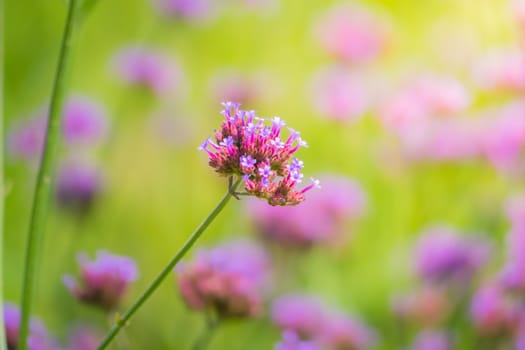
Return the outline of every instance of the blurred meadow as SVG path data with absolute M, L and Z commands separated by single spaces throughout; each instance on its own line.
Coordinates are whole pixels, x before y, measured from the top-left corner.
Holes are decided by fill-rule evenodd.
M 80 327 L 93 329 L 99 340 L 113 322 L 113 314 L 78 301 L 64 285 L 63 275 L 79 276 L 78 253 L 85 252 L 92 260 L 99 249 L 134 259 L 139 276 L 128 288 L 117 310 L 124 310 L 143 291 L 227 190 L 227 180 L 209 167 L 207 153 L 196 149 L 223 121 L 220 102 L 231 100 L 262 117 L 280 116 L 309 143 L 296 153 L 304 163 L 304 185 L 310 176 L 321 179 L 321 188 L 308 191 L 297 209 L 323 193 L 343 207 L 335 223 L 320 226 L 324 208 L 312 202 L 304 213 L 294 216 L 297 226 L 319 225 L 320 236 L 303 243 L 276 239 L 265 227 L 279 226 L 280 215 L 266 220 L 253 198 L 234 199 L 183 261 L 190 265 L 200 252 L 236 240 L 249 240 L 266 251 L 271 268 L 270 277 L 260 288 L 263 308 L 256 315 L 223 320 L 206 348 L 211 349 L 318 349 L 314 347 L 275 347 L 294 327 L 278 323 L 275 303 L 282 295 L 306 294 L 370 327 L 369 339 L 359 344 L 357 332 L 339 346 L 296 331 L 305 343 L 311 341 L 321 349 L 405 349 L 424 350 L 469 349 L 525 349 L 525 217 L 523 178 L 525 171 L 525 4 L 503 0 L 371 0 L 367 1 L 227 0 L 195 0 L 196 9 L 178 12 L 170 0 L 99 1 L 85 18 L 76 42 L 68 92 L 71 113 L 88 114 L 102 118 L 94 127 L 97 141 L 76 142 L 74 120 L 70 134 L 64 129 L 51 212 L 41 250 L 33 312 L 63 349 L 88 350 L 97 346 L 69 344 L 70 334 Z M 66 11 L 66 1 L 5 0 L 5 206 L 5 301 L 20 304 L 24 251 L 38 161 L 39 131 L 27 131 L 29 122 L 44 118 L 49 99 Z M 182 297 L 175 271 L 135 316 L 110 349 L 190 349 L 205 325 L 205 312 L 191 309 Z M 500 304 L 478 318 L 472 295 L 486 285 L 502 291 Z M 480 242 L 491 248 L 477 262 L 450 261 L 448 254 L 463 243 L 473 246 Z M 453 235 L 451 244 L 439 253 L 439 240 L 425 252 L 423 237 L 431 229 Z M 351 183 L 358 199 L 345 196 L 345 190 L 330 187 L 334 178 Z M 416 294 L 426 288 L 447 295 L 439 301 Z M 416 344 L 421 332 L 433 333 L 439 341 Z M 516 268 L 512 288 L 505 281 L 507 267 Z M 71 164 L 92 173 L 61 172 Z M 133 64 L 150 65 L 134 77 Z M 422 300 L 401 303 L 408 294 Z M 428 271 L 441 268 L 437 279 Z M 472 262 L 472 272 L 459 271 Z M 133 60 L 134 54 L 152 57 Z M 282 223 L 284 232 L 294 224 Z M 310 315 L 296 316 L 299 323 Z

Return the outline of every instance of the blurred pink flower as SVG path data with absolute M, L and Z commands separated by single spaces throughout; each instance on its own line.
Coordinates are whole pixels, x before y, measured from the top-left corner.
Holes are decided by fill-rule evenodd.
M 98 346 L 103 338 L 100 332 L 88 326 L 82 325 L 78 325 L 70 332 L 69 341 L 66 350 L 97 350 Z
M 176 19 L 180 19 L 192 22 L 202 22 L 211 19 L 215 11 L 215 5 L 213 0 L 153 0 L 155 6 L 161 16 L 170 17 Z
M 255 74 L 246 74 L 239 71 L 222 71 L 213 76 L 210 82 L 211 89 L 216 101 L 235 101 L 244 106 L 253 106 L 262 99 L 265 92 L 265 87 L 266 83 L 262 78 L 262 77 Z
M 80 283 L 72 276 L 68 275 L 64 276 L 63 281 L 65 285 L 73 296 L 79 300 L 102 308 L 109 311 L 113 310 L 118 306 L 130 284 L 136 280 L 138 275 L 135 262 L 130 258 L 111 254 L 105 251 L 98 251 L 95 260 L 89 261 L 85 254 L 78 255 L 78 261 L 80 265 Z
M 269 261 L 264 251 L 259 247 L 247 241 L 238 241 L 218 246 L 213 249 L 199 251 L 193 262 L 177 266 L 176 270 L 179 289 L 183 299 L 190 308 L 196 310 L 213 310 L 221 317 L 254 317 L 259 315 L 262 310 L 263 295 L 264 289 L 268 287 L 270 268 Z
M 392 304 L 393 310 L 397 317 L 419 326 L 425 326 L 430 327 L 438 325 L 447 317 L 452 306 L 449 297 L 443 288 L 436 286 L 424 286 L 408 294 L 398 297 L 394 299 Z
M 447 333 L 443 331 L 431 330 L 423 330 L 417 334 L 410 349 L 413 350 L 452 350 L 452 343 L 450 337 Z
M 142 86 L 159 95 L 170 93 L 181 87 L 182 72 L 177 63 L 158 51 L 152 49 L 136 46 L 138 47 L 128 47 L 120 50 L 117 54 L 114 61 L 114 68 L 119 77 L 124 83 L 136 86 Z
M 377 342 L 377 335 L 373 330 L 360 321 L 345 314 L 339 313 L 332 313 L 322 326 L 322 332 L 320 336 L 320 342 L 327 346 L 330 349 L 360 350 L 365 349 L 369 349 L 375 346 Z
M 32 160 L 39 158 L 42 151 L 45 139 L 46 118 L 41 116 L 37 117 L 34 117 L 28 120 L 15 123 L 11 129 L 8 136 L 8 147 L 10 155 L 15 159 Z
M 251 217 L 259 234 L 264 238 L 283 244 L 288 247 L 307 248 L 320 243 L 341 243 L 343 230 L 346 223 L 352 223 L 364 215 L 366 204 L 366 196 L 359 184 L 348 178 L 336 176 L 323 176 L 323 187 L 321 191 L 312 192 L 306 201 L 297 207 L 271 207 L 255 201 L 250 202 L 249 211 Z
M 525 89 L 525 53 L 520 51 L 502 51 L 489 53 L 478 62 L 474 67 L 473 74 L 475 79 L 484 89 L 491 90 L 511 92 L 522 93 Z
M 416 270 L 420 278 L 431 283 L 436 282 L 447 282 L 467 284 L 487 261 L 490 256 L 491 246 L 489 242 L 481 237 L 462 237 L 459 232 L 451 228 L 444 226 L 436 226 L 425 230 L 422 234 L 417 245 L 415 253 L 415 260 Z
M 3 306 L 3 317 L 5 325 L 5 332 L 8 349 L 13 349 L 14 350 L 18 349 L 19 343 L 19 330 L 21 318 L 19 307 L 9 303 L 5 303 Z M 33 318 L 30 320 L 29 331 L 29 335 L 27 341 L 27 346 L 28 350 L 54 350 L 58 348 L 53 340 L 49 336 L 43 324 L 38 320 Z
M 310 296 L 298 294 L 292 294 L 279 297 L 272 303 L 272 322 L 281 329 L 292 331 L 302 339 L 312 339 L 316 338 L 321 328 L 326 323 L 326 307 L 317 299 Z
M 276 345 L 275 350 L 320 350 L 320 348 L 315 342 L 309 341 L 301 340 L 299 336 L 295 332 L 291 331 L 283 331 L 282 338 L 281 342 Z
M 505 211 L 506 215 L 512 226 L 513 230 L 516 230 L 525 232 L 525 193 L 519 193 L 521 194 L 514 195 L 507 200 L 505 204 Z M 513 245 L 509 241 L 509 248 L 512 249 Z
M 376 16 L 368 9 L 356 5 L 340 4 L 330 8 L 317 23 L 315 29 L 316 36 L 321 46 L 327 53 L 345 61 L 355 63 L 368 62 L 378 58 L 381 54 L 385 52 L 389 39 L 389 32 L 384 20 Z
M 107 116 L 102 106 L 87 97 L 81 96 L 74 96 L 69 98 L 65 106 L 62 124 L 62 130 L 66 141 L 71 144 L 82 144 L 93 145 L 98 143 L 107 135 L 108 125 Z
M 356 73 L 345 69 L 341 67 L 328 67 L 317 73 L 314 77 L 312 87 L 313 102 L 318 113 L 322 116 L 340 122 L 355 121 L 365 113 L 369 103 L 369 98 L 366 87 Z
M 475 293 L 472 299 L 470 313 L 474 324 L 477 330 L 481 334 L 490 336 L 497 335 L 508 334 L 511 328 L 514 314 L 514 306 L 505 294 L 504 290 L 499 286 L 495 284 L 482 287 Z

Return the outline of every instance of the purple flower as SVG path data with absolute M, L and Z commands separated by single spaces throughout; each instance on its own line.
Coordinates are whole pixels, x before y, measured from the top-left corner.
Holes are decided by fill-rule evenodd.
M 320 347 L 315 343 L 311 341 L 307 341 L 301 340 L 299 336 L 295 332 L 291 331 L 284 331 L 282 335 L 282 340 L 275 346 L 275 350 L 320 350 Z
M 525 227 L 516 226 L 508 235 L 508 255 L 507 262 L 500 276 L 502 284 L 509 290 L 525 293 Z
M 19 330 L 21 318 L 19 307 L 9 303 L 4 303 L 3 315 L 5 326 L 5 330 L 8 349 L 15 350 L 19 347 Z M 30 322 L 29 331 L 29 335 L 27 341 L 28 350 L 48 350 L 57 349 L 57 348 L 53 340 L 49 337 L 45 328 L 41 322 L 32 318 Z
M 437 226 L 426 230 L 422 235 L 417 245 L 415 255 L 416 270 L 422 279 L 429 282 L 460 282 L 465 283 L 471 280 L 474 275 L 483 265 L 487 261 L 490 254 L 490 244 L 486 241 L 480 238 L 464 238 L 460 236 L 458 232 L 453 229 L 442 226 Z
M 69 99 L 64 110 L 62 128 L 65 140 L 71 144 L 87 144 L 89 145 L 99 143 L 106 135 L 108 127 L 107 118 L 106 114 L 102 107 L 86 97 L 76 96 Z
M 179 86 L 182 75 L 180 69 L 175 63 L 161 53 L 150 49 L 138 47 L 129 47 L 121 50 L 117 55 L 115 61 L 116 71 L 120 79 L 127 84 L 146 87 L 152 92 L 160 95 L 173 92 L 173 89 Z
M 356 73 L 340 67 L 330 67 L 321 71 L 314 76 L 312 92 L 314 105 L 317 111 L 322 116 L 340 122 L 349 122 L 354 121 L 361 117 L 366 111 L 369 104 L 369 98 L 366 87 Z
M 37 159 L 40 155 L 43 148 L 45 137 L 46 119 L 40 116 L 25 121 L 19 122 L 12 127 L 9 133 L 8 140 L 8 147 L 10 154 L 14 159 L 33 160 Z
M 68 345 L 66 350 L 96 350 L 98 346 L 103 338 L 101 333 L 99 331 L 95 330 L 88 326 L 82 325 L 77 325 L 70 333 Z
M 385 21 L 372 15 L 372 13 L 365 8 L 352 5 L 343 4 L 334 6 L 325 14 L 317 24 L 315 29 L 318 41 L 322 47 L 327 53 L 345 61 L 353 63 L 369 62 L 375 59 L 386 50 L 389 37 L 388 29 Z
M 209 159 L 209 164 L 215 171 L 224 176 L 231 176 L 235 175 L 245 180 L 245 189 L 248 194 L 264 199 L 272 206 L 290 206 L 300 204 L 304 199 L 304 193 L 313 188 L 315 184 L 310 185 L 300 190 L 294 189 L 300 178 L 296 172 L 292 173 L 289 169 L 289 164 L 292 160 L 292 155 L 301 147 L 306 145 L 294 130 L 288 137 L 284 138 L 281 132 L 284 125 L 280 118 L 276 124 L 274 118 L 271 126 L 265 124 L 265 120 L 256 116 L 254 111 L 247 111 L 239 109 L 239 104 L 231 102 L 223 103 L 224 109 L 221 113 L 225 119 L 220 129 L 215 132 L 215 142 L 208 139 L 198 148 L 207 152 Z M 246 159 L 257 161 L 252 166 L 246 167 Z
M 448 334 L 442 331 L 430 330 L 424 330 L 417 334 L 410 349 L 413 350 L 448 350 L 452 349 L 451 339 Z
M 57 177 L 56 198 L 59 205 L 75 213 L 84 214 L 90 210 L 96 199 L 100 194 L 102 190 L 102 178 L 98 169 L 90 164 L 77 162 L 63 165 L 59 170 Z
M 324 185 L 322 191 L 316 191 L 311 193 L 307 201 L 296 207 L 271 207 L 257 201 L 250 202 L 249 213 L 259 234 L 266 238 L 288 247 L 307 248 L 319 243 L 341 243 L 341 234 L 344 228 L 363 215 L 366 204 L 366 195 L 359 185 L 350 179 L 334 176 L 326 176 L 323 180 Z M 293 159 L 288 168 L 291 177 L 295 177 L 295 181 L 300 181 L 302 164 L 298 159 Z
M 525 89 L 525 53 L 521 51 L 502 50 L 492 52 L 482 58 L 474 68 L 473 73 L 480 86 L 488 90 L 511 92 L 522 94 Z
M 323 325 L 322 332 L 320 336 L 321 342 L 330 349 L 338 349 L 359 350 L 372 348 L 377 343 L 377 336 L 375 332 L 359 320 L 348 315 L 340 313 L 332 313 Z
M 215 11 L 215 6 L 213 0 L 152 0 L 160 15 L 177 19 L 181 19 L 193 22 L 202 22 L 210 19 Z
M 317 337 L 321 328 L 326 323 L 326 307 L 318 300 L 309 296 L 297 294 L 291 294 L 279 298 L 272 303 L 272 319 L 273 323 L 283 330 L 289 330 L 303 339 L 313 339 Z
M 479 289 L 474 295 L 472 299 L 470 313 L 474 324 L 479 333 L 486 335 L 498 335 L 507 334 L 512 322 L 514 305 L 512 305 L 511 301 L 505 294 L 501 287 L 497 285 L 489 285 Z
M 409 294 L 396 297 L 392 304 L 393 310 L 398 318 L 408 321 L 415 325 L 431 327 L 440 324 L 448 315 L 452 307 L 450 298 L 447 294 L 444 289 L 436 286 L 424 286 Z
M 265 252 L 259 247 L 249 242 L 241 241 L 222 245 L 210 250 L 199 251 L 193 262 L 177 266 L 176 270 L 179 289 L 183 299 L 192 310 L 212 310 L 222 317 L 255 317 L 262 312 L 263 291 L 267 286 L 269 279 L 269 262 Z
M 137 270 L 135 262 L 130 258 L 111 254 L 105 251 L 98 251 L 95 260 L 89 261 L 87 256 L 83 254 L 78 255 L 78 259 L 80 266 L 81 281 L 80 285 L 74 277 L 67 275 L 63 278 L 64 283 L 74 297 L 81 301 L 97 306 L 109 311 L 114 309 L 118 306 L 130 284 L 137 279 Z

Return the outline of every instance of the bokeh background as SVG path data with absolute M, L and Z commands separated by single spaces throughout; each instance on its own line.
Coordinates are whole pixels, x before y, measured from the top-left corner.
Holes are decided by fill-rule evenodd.
M 97 142 L 79 146 L 66 141 L 61 145 L 61 166 L 80 163 L 96 169 L 98 190 L 87 207 L 55 201 L 43 243 L 34 313 L 45 325 L 49 333 L 66 346 L 69 335 L 77 323 L 105 332 L 113 316 L 73 298 L 61 280 L 64 274 L 78 275 L 77 252 L 86 252 L 91 258 L 99 248 L 135 259 L 140 277 L 129 288 L 122 303 L 122 310 L 144 289 L 226 191 L 228 182 L 207 165 L 207 156 L 196 148 L 222 121 L 220 101 L 232 99 L 266 117 L 278 115 L 299 132 L 309 145 L 296 154 L 305 162 L 305 177 L 341 176 L 356 182 L 367 197 L 362 214 L 337 227 L 335 243 L 316 242 L 307 248 L 280 249 L 262 242 L 274 262 L 274 270 L 287 268 L 287 278 L 275 270 L 270 292 L 265 293 L 265 311 L 254 319 L 224 321 L 209 345 L 209 349 L 272 349 L 281 337 L 281 330 L 271 322 L 271 301 L 286 293 L 308 293 L 341 311 L 358 317 L 377 333 L 376 349 L 408 349 L 423 326 L 402 324 L 392 307 L 396 296 L 419 290 L 424 283 L 416 271 L 415 245 L 425 228 L 440 224 L 476 238 L 490 240 L 493 252 L 473 281 L 464 281 L 468 294 L 497 277 L 508 257 L 505 241 L 512 222 L 505 214 L 505 204 L 522 190 L 525 141 L 523 95 L 525 88 L 525 70 L 522 49 L 525 11 L 505 0 L 458 0 L 304 1 L 284 0 L 264 1 L 232 0 L 202 1 L 202 8 L 188 13 L 159 8 L 153 1 L 99 1 L 86 19 L 77 38 L 69 94 L 96 103 L 104 120 Z M 6 199 L 5 299 L 18 305 L 22 282 L 23 255 L 37 164 L 31 153 L 31 135 L 16 150 L 16 131 L 44 114 L 50 93 L 66 8 L 64 1 L 6 0 L 6 179 L 9 190 Z M 189 349 L 204 325 L 203 313 L 188 309 L 180 295 L 174 274 L 135 316 L 115 349 Z M 194 251 L 239 238 L 261 241 L 248 200 L 233 201 L 207 231 Z M 458 302 L 460 322 L 447 318 L 435 327 L 449 335 L 455 349 L 477 349 L 473 342 L 480 336 L 469 312 L 470 298 Z M 130 82 L 121 55 L 131 47 L 161 57 L 145 75 L 170 77 L 153 89 L 149 81 Z M 338 22 L 334 12 L 365 27 L 352 35 L 332 24 Z M 518 347 L 508 332 L 490 349 Z M 513 121 L 501 127 L 498 121 L 507 117 Z M 450 299 L 465 292 L 452 291 Z M 192 261 L 193 252 L 184 260 Z

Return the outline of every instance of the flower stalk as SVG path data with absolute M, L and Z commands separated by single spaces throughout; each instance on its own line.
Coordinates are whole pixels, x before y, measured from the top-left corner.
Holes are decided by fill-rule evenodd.
M 223 197 L 219 203 L 197 228 L 194 232 L 188 239 L 182 247 L 157 276 L 151 284 L 127 311 L 123 315 L 115 317 L 115 323 L 96 350 L 102 350 L 107 348 L 112 341 L 127 323 L 135 313 L 151 296 L 172 271 L 179 261 L 183 258 L 218 215 L 225 207 L 232 197 L 236 196 L 236 191 L 242 179 L 238 178 L 235 182 L 231 181 L 229 185 L 228 191 Z
M 4 180 L 4 146 L 5 142 L 3 142 L 4 128 L 3 129 L 4 119 L 5 102 L 4 99 L 4 65 L 5 39 L 4 35 L 5 19 L 4 11 L 5 7 L 4 0 L 0 0 L 0 81 L 0 133 L 1 137 L 0 148 L 0 317 L 0 350 L 7 350 L 7 346 L 3 313 L 3 304 L 4 276 L 3 272 L 4 244 L 4 204 L 6 193 L 6 188 Z
M 49 209 L 51 182 L 57 158 L 57 150 L 59 142 L 61 123 L 61 116 L 68 78 L 68 74 L 71 64 L 72 49 L 81 14 L 81 0 L 69 0 L 67 17 L 63 34 L 59 56 L 50 103 L 45 143 L 37 177 L 26 247 L 26 253 L 22 292 L 20 329 L 19 334 L 19 350 L 27 350 L 27 341 L 29 330 L 29 325 L 36 273 L 36 269 L 38 265 L 39 246 L 42 241 Z

